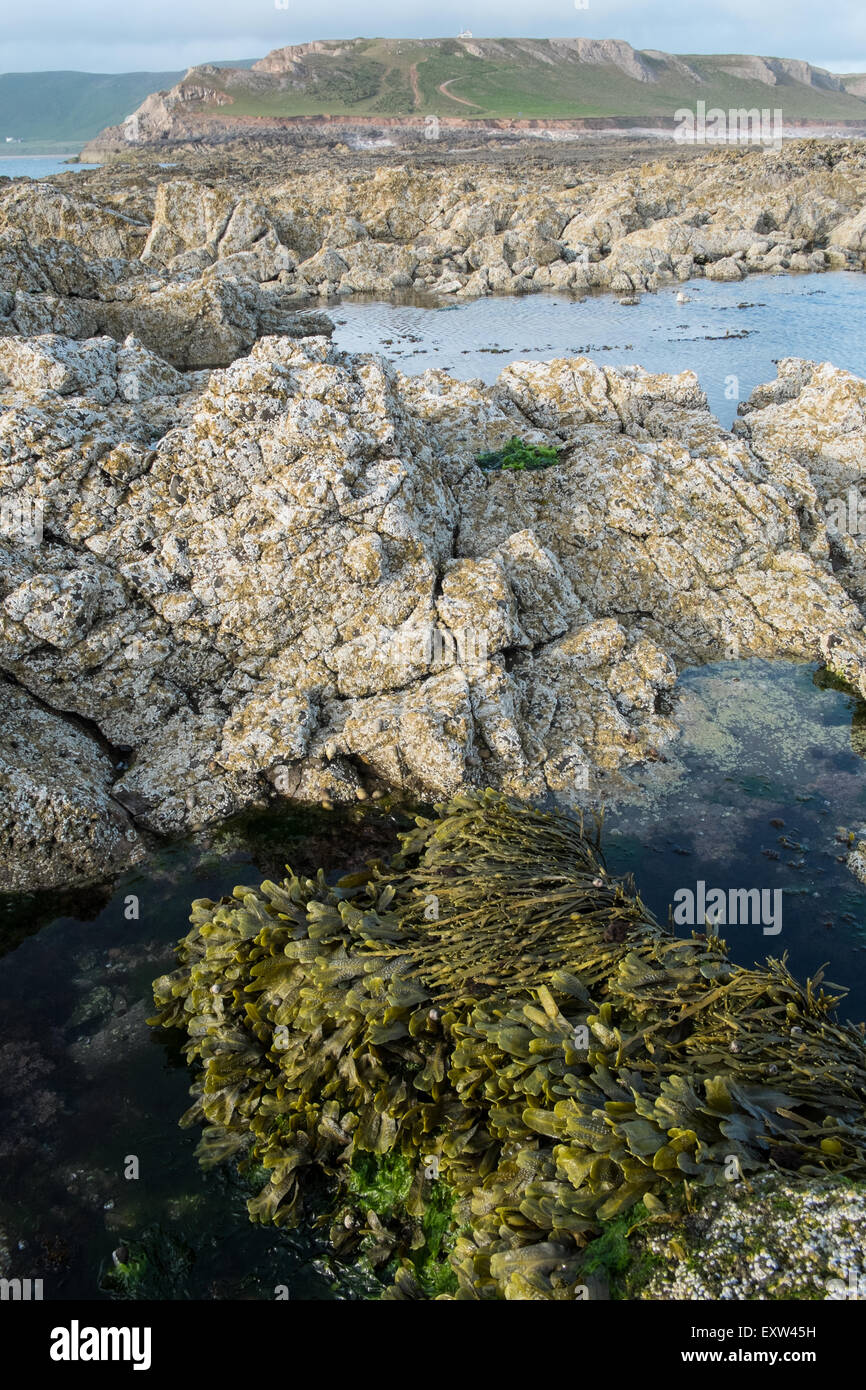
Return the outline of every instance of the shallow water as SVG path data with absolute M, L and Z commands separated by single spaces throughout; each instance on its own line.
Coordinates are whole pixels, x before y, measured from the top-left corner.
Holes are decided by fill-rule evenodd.
M 171 1268 L 158 1278 L 150 1297 L 273 1299 L 277 1285 L 288 1285 L 294 1297 L 330 1299 L 352 1289 L 351 1271 L 342 1271 L 338 1292 L 325 1249 L 308 1233 L 286 1234 L 250 1223 L 245 1206 L 249 1191 L 229 1167 L 203 1174 L 193 1153 L 201 1132 L 177 1127 L 189 1101 L 190 1074 L 180 1049 L 183 1038 L 149 1029 L 152 979 L 175 966 L 173 946 L 188 930 L 189 905 L 196 897 L 219 897 L 237 885 L 281 875 L 287 860 L 300 871 L 342 867 L 348 853 L 357 866 L 376 856 L 393 837 L 394 817 L 370 816 L 364 828 L 349 818 L 295 812 L 260 817 L 228 827 L 207 843 L 193 840 L 167 848 L 106 891 L 84 894 L 51 921 L 45 897 L 0 900 L 0 941 L 7 951 L 0 963 L 0 1264 L 10 1257 L 12 1277 L 43 1278 L 45 1299 L 109 1297 L 101 1282 L 116 1247 L 151 1233 Z M 132 1156 L 138 1159 L 139 1177 L 125 1177 Z M 139 917 L 129 916 L 135 896 Z
M 735 960 L 744 965 L 788 953 L 790 969 L 801 979 L 827 965 L 826 979 L 849 991 L 839 1011 L 856 1022 L 866 1019 L 866 889 L 846 867 L 839 829 L 860 831 L 866 822 L 866 733 L 862 703 L 841 691 L 821 688 L 813 666 L 752 660 L 719 663 L 682 674 L 675 715 L 683 737 L 665 750 L 670 763 L 647 774 L 641 798 L 611 807 L 606 816 L 604 841 L 610 868 L 618 873 L 633 872 L 644 900 L 663 922 L 678 889 L 695 890 L 700 879 L 710 888 L 781 890 L 780 932 L 765 934 L 762 923 L 719 927 Z M 679 926 L 678 935 L 689 935 L 691 928 Z
M 6 953 L 0 960 L 0 1224 L 7 1235 L 12 1276 L 44 1278 L 46 1298 L 107 1298 L 99 1282 L 115 1247 L 154 1231 L 169 1266 L 155 1286 L 159 1297 L 271 1299 L 278 1284 L 287 1284 L 293 1297 L 321 1299 L 365 1296 L 366 1287 L 358 1272 L 334 1266 L 310 1231 L 290 1235 L 249 1223 L 244 1204 L 248 1192 L 229 1169 L 203 1174 L 193 1154 L 199 1131 L 178 1128 L 191 1084 L 177 1038 L 149 1030 L 152 979 L 173 966 L 172 945 L 187 932 L 190 901 L 279 875 L 284 862 L 305 873 L 321 865 L 333 876 L 386 853 L 406 814 L 373 808 L 340 813 L 290 811 L 246 820 L 213 836 L 168 847 L 113 887 L 56 905 L 56 899 L 5 900 L 0 923 Z M 783 891 L 782 932 L 770 938 L 753 926 L 724 929 L 733 957 L 742 964 L 787 951 L 793 972 L 804 976 L 828 961 L 827 979 L 851 988 L 842 1012 L 856 1019 L 866 1017 L 866 891 L 841 862 L 836 827 L 866 824 L 866 767 L 851 745 L 866 737 L 863 709 L 850 695 L 816 685 L 814 667 L 748 660 L 688 671 L 681 677 L 676 714 L 684 736 L 666 750 L 669 762 L 647 773 L 643 792 L 608 809 L 603 839 L 611 870 L 634 873 L 642 896 L 662 921 L 675 890 L 703 879 L 708 887 L 779 888 Z M 123 1177 L 130 1155 L 139 1158 L 139 1179 Z M 138 918 L 128 916 L 131 894 L 138 898 Z
M 496 296 L 432 307 L 413 302 L 386 302 L 357 297 L 328 306 L 336 324 L 335 341 L 343 350 L 384 352 L 405 372 L 416 375 L 430 367 L 446 368 L 460 379 L 480 378 L 489 385 L 511 360 L 586 355 L 603 364 L 618 366 L 636 363 L 653 372 L 677 373 L 687 368 L 696 371 L 714 414 L 728 427 L 735 416 L 738 401 L 745 400 L 755 386 L 776 377 L 775 359 L 786 355 L 826 361 L 866 377 L 866 274 L 828 272 L 816 275 L 757 275 L 732 285 L 699 279 L 643 296 L 638 304 L 628 307 L 606 292 L 580 300 L 564 295 L 544 293 L 517 297 Z M 679 291 L 690 296 L 690 303 L 676 304 Z
M 25 177 L 38 179 L 61 173 L 85 171 L 101 167 L 96 163 L 69 164 L 70 155 L 65 156 L 24 156 L 0 157 L 0 177 L 18 178 Z

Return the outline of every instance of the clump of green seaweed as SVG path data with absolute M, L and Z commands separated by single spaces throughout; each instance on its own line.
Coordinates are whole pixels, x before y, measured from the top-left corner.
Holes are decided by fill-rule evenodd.
M 592 1238 L 640 1202 L 646 1219 L 665 1221 L 688 1206 L 695 1189 L 773 1166 L 789 1173 L 862 1176 L 866 1173 L 866 1048 L 862 1027 L 839 1023 L 819 977 L 800 985 L 781 959 L 748 970 L 730 963 L 723 942 L 708 932 L 679 939 L 654 919 L 629 881 L 609 877 L 595 831 L 568 814 L 540 811 L 490 791 L 457 797 L 406 834 L 394 859 L 328 885 L 324 875 L 236 888 L 231 898 L 193 903 L 192 930 L 179 946 L 180 969 L 155 981 L 156 1023 L 188 1032 L 187 1057 L 200 1066 L 183 1124 L 204 1123 L 199 1155 L 205 1164 L 232 1158 L 267 1168 L 271 1180 L 248 1202 L 251 1218 L 290 1226 L 302 1219 L 304 1174 L 327 1173 L 339 1193 L 330 1236 L 343 1253 L 364 1247 L 394 1280 L 386 1297 L 573 1298 L 592 1281 Z M 371 1174 L 390 1194 L 378 1207 L 369 1192 Z M 433 1252 L 428 1211 L 436 1199 L 440 1222 Z
M 498 450 L 482 453 L 477 456 L 476 461 L 481 468 L 487 471 L 531 471 L 550 467 L 558 461 L 559 452 L 555 447 L 528 443 L 513 435 L 506 444 Z
M 193 1252 L 186 1242 L 158 1225 L 146 1227 L 139 1237 L 118 1248 L 113 1255 L 111 1264 L 103 1267 L 99 1282 L 100 1289 L 117 1299 L 148 1300 L 188 1298 L 187 1278 L 194 1259 Z

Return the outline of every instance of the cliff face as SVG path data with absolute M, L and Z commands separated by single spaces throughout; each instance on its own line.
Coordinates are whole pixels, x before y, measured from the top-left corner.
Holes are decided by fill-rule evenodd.
M 305 71 L 304 60 L 313 54 L 334 57 L 340 57 L 352 52 L 354 47 L 360 41 L 314 41 L 308 43 L 283 47 L 273 50 L 253 65 L 252 71 L 278 75 L 296 75 Z
M 845 87 L 841 78 L 826 70 L 814 67 L 808 63 L 800 60 L 769 58 L 754 56 L 739 55 L 716 60 L 720 69 L 734 77 L 761 82 L 769 87 L 796 83 L 822 90 L 838 92 L 851 89 Z

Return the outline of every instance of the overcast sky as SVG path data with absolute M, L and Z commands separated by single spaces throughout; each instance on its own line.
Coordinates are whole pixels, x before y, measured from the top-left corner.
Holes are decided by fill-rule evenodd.
M 576 36 L 625 38 L 636 47 L 687 53 L 737 52 L 801 58 L 836 71 L 866 71 L 866 5 L 863 0 L 711 0 L 588 0 L 588 9 L 576 9 L 574 0 L 537 0 L 530 6 L 509 0 L 424 0 L 413 9 L 391 0 L 361 6 L 342 0 L 325 0 L 314 6 L 289 0 L 287 8 L 276 7 L 282 0 L 131 0 L 31 0 L 24 4 L 0 0 L 0 71 L 75 69 L 100 72 L 181 70 L 196 63 L 258 57 L 275 47 L 320 38 L 359 36 L 429 37 L 456 34 L 465 26 L 479 36 Z

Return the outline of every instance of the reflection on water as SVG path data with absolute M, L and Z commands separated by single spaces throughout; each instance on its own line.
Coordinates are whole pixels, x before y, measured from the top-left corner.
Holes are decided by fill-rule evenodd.
M 328 306 L 336 324 L 335 343 L 349 351 L 381 352 L 393 359 L 404 373 L 417 374 L 431 367 L 445 368 L 461 379 L 479 378 L 490 384 L 509 361 L 587 355 L 601 364 L 620 366 L 637 363 L 650 371 L 672 373 L 694 369 L 709 399 L 710 410 L 728 427 L 735 415 L 738 400 L 745 400 L 755 385 L 776 378 L 775 358 L 789 356 L 826 361 L 866 377 L 866 339 L 862 327 L 866 303 L 866 275 L 830 271 L 820 275 L 760 275 L 732 284 L 698 280 L 644 295 L 636 306 L 623 306 L 613 294 L 596 294 L 582 300 L 546 293 L 518 297 L 496 296 L 434 308 L 411 302 L 394 303 L 353 298 Z M 678 304 L 675 296 L 683 291 L 691 302 Z
M 229 1167 L 203 1174 L 193 1154 L 200 1132 L 177 1127 L 188 1105 L 190 1078 L 178 1038 L 153 1033 L 145 1021 L 153 1011 L 151 982 L 174 965 L 173 946 L 188 930 L 189 903 L 197 897 L 218 898 L 239 884 L 281 875 L 288 860 L 298 871 L 312 873 L 320 865 L 335 874 L 389 852 L 402 817 L 372 810 L 363 817 L 300 813 L 259 817 L 228 827 L 207 844 L 191 840 L 165 850 L 106 892 L 81 893 L 63 903 L 66 913 L 29 935 L 35 923 L 48 917 L 47 897 L 5 900 L 0 918 L 4 954 L 0 971 L 0 1276 L 44 1279 L 44 1298 L 106 1298 L 100 1284 L 115 1249 L 144 1240 L 150 1255 L 144 1294 L 173 1298 L 273 1298 L 276 1285 L 288 1285 L 294 1297 L 326 1299 L 345 1295 L 352 1282 L 344 1270 L 337 1289 L 323 1244 L 310 1236 L 251 1225 L 244 1205 L 250 1192 Z M 131 1156 L 138 1160 L 139 1178 L 125 1178 Z
M 669 751 L 670 763 L 648 775 L 643 800 L 610 808 L 605 823 L 607 856 L 613 871 L 633 871 L 643 897 L 664 922 L 676 891 L 703 881 L 707 887 L 782 890 L 782 931 L 766 937 L 759 926 L 732 926 L 720 931 L 736 960 L 747 966 L 763 956 L 788 953 L 792 972 L 804 977 L 828 962 L 827 979 L 850 989 L 841 1011 L 856 1021 L 866 1019 L 866 890 L 846 866 L 839 828 L 858 830 L 866 824 L 866 767 L 855 749 L 861 745 L 863 707 L 853 696 L 817 685 L 814 667 L 752 660 L 722 663 L 687 672 L 681 677 L 675 715 L 684 735 Z

